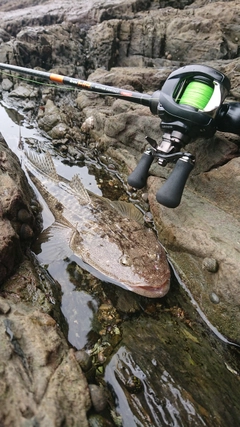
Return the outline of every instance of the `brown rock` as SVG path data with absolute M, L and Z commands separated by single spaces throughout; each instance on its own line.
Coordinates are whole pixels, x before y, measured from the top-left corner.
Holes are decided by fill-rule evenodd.
M 53 307 L 51 303 L 47 302 L 45 294 L 47 288 L 50 293 L 53 282 L 48 283 L 47 274 L 44 278 L 43 293 L 39 277 L 36 273 L 31 262 L 25 260 L 13 278 L 5 282 L 3 291 L 8 297 L 0 298 L 0 372 L 1 376 L 0 387 L 0 424 L 7 427 L 21 425 L 61 426 L 65 421 L 68 426 L 80 425 L 84 427 L 88 427 L 86 413 L 90 406 L 90 397 L 86 380 L 76 359 L 73 350 L 69 350 L 68 345 L 55 319 L 49 314 Z M 54 289 L 58 286 L 55 282 Z
M 34 216 L 31 212 L 31 200 L 33 196 L 33 192 L 29 185 L 16 155 L 12 153 L 1 135 L 0 140 L 0 226 L 0 284 L 2 284 L 6 278 L 10 276 L 14 269 L 18 266 L 22 259 L 24 251 L 24 246 L 23 242 L 27 240 L 30 241 L 36 231 L 36 226 Z M 27 220 L 27 224 L 22 224 L 23 219 Z

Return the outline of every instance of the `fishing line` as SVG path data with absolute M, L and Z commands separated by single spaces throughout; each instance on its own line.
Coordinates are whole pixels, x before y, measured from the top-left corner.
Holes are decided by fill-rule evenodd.
M 13 75 L 12 73 L 8 73 L 4 71 L 1 71 L 1 73 L 9 77 L 11 77 L 14 79 L 21 80 L 26 82 L 49 87 L 53 88 L 57 88 L 61 90 L 65 90 L 76 91 L 76 88 L 71 87 L 67 86 L 61 86 L 57 84 L 42 82 L 28 78 L 22 77 L 19 75 Z
M 7 73 L 6 71 L 1 70 L 1 74 L 5 74 L 4 75 L 15 79 L 24 81 L 28 83 L 35 84 L 48 87 L 57 89 L 61 91 L 65 91 L 66 90 L 74 92 L 78 92 L 79 90 L 84 91 L 83 89 L 69 86 L 65 85 L 63 86 L 59 83 L 60 84 L 56 83 L 57 84 L 51 83 L 41 82 L 37 80 L 29 79 L 31 78 L 22 77 L 19 75 L 13 75 L 11 71 L 11 73 Z M 99 93 L 99 91 L 92 89 L 91 88 L 91 92 L 95 94 L 106 96 L 110 96 L 114 95 L 110 92 Z M 124 98 L 124 93 L 121 97 L 121 94 L 118 94 L 119 98 Z M 153 100 L 158 100 L 158 98 L 152 97 Z M 85 92 L 87 92 L 87 90 L 86 89 Z
M 208 84 L 198 81 L 191 81 L 187 86 L 183 94 L 180 99 L 179 104 L 183 105 L 182 104 L 191 106 L 196 108 L 200 110 L 203 110 L 206 106 L 211 98 L 214 90 L 213 87 L 208 85 Z

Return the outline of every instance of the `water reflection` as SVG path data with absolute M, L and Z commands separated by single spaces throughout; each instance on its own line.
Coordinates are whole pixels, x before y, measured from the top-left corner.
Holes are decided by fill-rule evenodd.
M 40 263 L 47 266 L 48 270 L 52 277 L 60 283 L 62 290 L 62 312 L 69 324 L 68 339 L 71 344 L 78 349 L 84 348 L 88 340 L 87 336 L 91 327 L 94 308 L 96 304 L 94 300 L 87 292 L 76 290 L 69 277 L 67 270 L 68 262 L 63 260 L 71 256 L 71 252 L 68 247 L 67 240 L 71 237 L 67 234 L 72 231 L 63 227 L 60 231 L 58 227 L 53 225 L 55 220 L 48 207 L 38 191 L 30 180 L 30 182 L 38 196 L 43 209 L 43 222 L 44 230 L 40 237 L 36 243 L 34 249 Z M 44 134 L 40 133 L 37 127 L 32 125 L 30 126 L 21 114 L 16 110 L 1 103 L 0 106 L 1 128 L 1 133 L 14 153 L 18 156 L 24 169 L 23 153 L 19 146 L 19 138 L 21 138 L 25 148 L 29 148 L 27 142 L 31 142 L 37 148 L 47 149 L 52 150 L 49 140 Z M 88 168 L 84 164 L 80 167 L 64 160 L 53 152 L 56 169 L 58 174 L 70 180 L 74 174 L 79 173 L 84 186 L 96 194 L 101 195 L 102 193 L 98 186 L 94 175 L 89 173 Z M 18 132 L 21 125 L 21 133 Z
M 61 309 L 63 314 L 67 320 L 69 328 L 68 329 L 68 339 L 72 346 L 73 346 L 77 349 L 81 349 L 88 343 L 88 334 L 92 327 L 92 321 L 97 303 L 87 292 L 76 290 L 76 289 L 69 279 L 69 275 L 66 268 L 67 260 L 65 263 L 58 261 L 49 265 L 48 270 L 52 277 L 60 283 L 62 291 L 63 292 Z
M 147 372 L 144 373 L 134 360 L 130 351 L 124 345 L 115 353 L 107 367 L 105 373 L 105 378 L 108 384 L 114 391 L 116 407 L 120 414 L 124 414 L 123 419 L 123 426 L 140 426 L 142 427 L 165 426 L 183 427 L 187 425 L 203 426 L 207 425 L 199 413 L 196 412 L 196 408 L 191 398 L 180 385 L 175 382 L 170 373 L 163 369 L 162 373 L 159 376 L 158 388 L 154 390 L 150 382 Z M 143 389 L 139 392 L 130 392 L 128 383 L 130 377 L 135 377 L 140 379 L 143 385 Z
M 30 127 L 29 124 L 19 112 L 11 108 L 6 108 L 5 103 L 0 103 L 1 132 L 9 147 L 19 158 L 21 160 L 23 156 L 22 150 L 18 148 L 19 146 L 19 138 L 21 138 L 26 149 L 34 144 L 34 148 L 51 151 L 54 157 L 54 162 L 58 174 L 70 181 L 73 176 L 78 173 L 85 187 L 95 193 L 95 194 L 102 195 L 101 190 L 98 185 L 95 177 L 93 173 L 90 174 L 88 167 L 83 164 L 81 166 L 66 161 L 53 150 L 49 138 L 44 133 L 39 131 L 36 124 L 32 123 Z

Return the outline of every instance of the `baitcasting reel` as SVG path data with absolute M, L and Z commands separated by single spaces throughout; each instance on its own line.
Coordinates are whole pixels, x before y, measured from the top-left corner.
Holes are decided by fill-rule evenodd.
M 146 183 L 149 169 L 154 159 L 157 159 L 159 165 L 164 166 L 169 162 L 176 162 L 174 169 L 164 184 L 158 191 L 156 197 L 159 203 L 171 208 L 175 208 L 179 205 L 187 178 L 194 166 L 195 160 L 194 155 L 179 150 L 193 139 L 202 136 L 208 138 L 214 135 L 217 129 L 234 132 L 233 124 L 234 120 L 230 120 L 229 110 L 234 109 L 234 104 L 221 105 L 230 90 L 230 82 L 224 74 L 210 67 L 201 65 L 189 65 L 172 72 L 161 89 L 153 94 L 152 99 L 158 99 L 157 105 L 153 101 L 150 105 L 150 110 L 161 118 L 160 128 L 164 131 L 162 140 L 159 144 L 154 140 L 146 136 L 150 147 L 142 156 L 137 166 L 128 179 L 128 184 L 137 189 L 144 187 Z M 240 130 L 239 117 L 239 111 L 234 129 Z M 230 127 L 229 119 L 232 123 Z
M 180 151 L 190 141 L 201 136 L 208 138 L 214 135 L 216 130 L 240 134 L 240 103 L 222 103 L 230 90 L 230 83 L 228 78 L 222 73 L 210 67 L 201 65 L 189 65 L 178 69 L 169 75 L 161 90 L 150 95 L 110 86 L 39 70 L 25 68 L 10 64 L 0 63 L 0 69 L 4 69 L 43 78 L 59 84 L 64 84 L 101 94 L 123 99 L 127 101 L 144 105 L 149 107 L 152 113 L 159 116 L 161 120 L 160 127 L 163 131 L 162 141 L 158 143 L 147 136 L 150 147 L 142 156 L 136 168 L 128 178 L 129 185 L 139 189 L 145 186 L 149 169 L 154 159 L 158 161 L 159 165 L 164 166 L 170 162 L 176 163 L 172 172 L 164 184 L 158 191 L 156 197 L 158 202 L 168 207 L 173 208 L 177 207 L 180 203 L 185 184 L 190 173 L 194 166 L 195 160 L 194 156 L 189 153 Z

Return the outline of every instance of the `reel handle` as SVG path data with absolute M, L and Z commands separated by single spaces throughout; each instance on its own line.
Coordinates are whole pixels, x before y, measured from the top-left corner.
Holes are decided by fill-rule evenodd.
M 177 207 L 180 203 L 183 191 L 188 177 L 194 166 L 194 161 L 193 157 L 185 154 L 177 161 L 175 166 L 173 170 L 166 181 L 163 185 L 158 191 L 156 195 L 156 198 L 159 203 L 167 207 L 172 208 Z
M 149 152 L 144 152 L 139 162 L 136 167 L 130 175 L 129 175 L 128 179 L 128 183 L 131 187 L 139 189 L 143 188 L 146 184 L 148 176 L 148 172 L 151 165 L 154 159 L 153 153 Z

